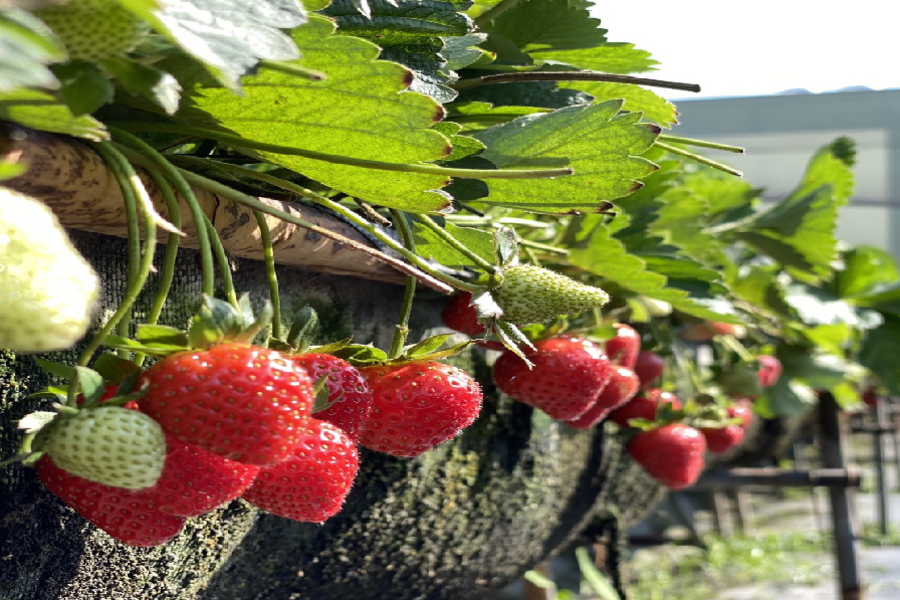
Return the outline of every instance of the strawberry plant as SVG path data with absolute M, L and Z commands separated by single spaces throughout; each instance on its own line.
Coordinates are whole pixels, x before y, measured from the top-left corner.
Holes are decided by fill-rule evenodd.
M 173 540 L 185 522 L 241 496 L 267 513 L 319 524 L 338 513 L 352 484 L 376 504 L 365 515 L 415 532 L 421 523 L 399 521 L 421 509 L 427 530 L 479 540 L 490 537 L 463 529 L 529 518 L 557 522 L 533 489 L 564 485 L 546 474 L 591 462 L 560 457 L 551 470 L 559 428 L 592 428 L 606 418 L 619 424 L 633 456 L 667 486 L 683 488 L 698 476 L 705 441 L 690 419 L 712 436 L 738 438 L 735 421 L 800 415 L 816 402 L 816 390 L 828 390 L 848 408 L 873 381 L 884 392 L 900 393 L 900 375 L 891 350 L 900 338 L 896 260 L 877 248 L 840 246 L 835 236 L 836 213 L 853 195 L 853 142 L 842 137 L 816 151 L 793 192 L 772 202 L 718 157 L 739 147 L 675 136 L 677 108 L 652 90 L 663 87 L 696 92 L 698 85 L 642 77 L 656 64 L 647 51 L 613 39 L 598 19 L 604 8 L 576 0 L 396 1 L 72 0 L 54 3 L 13 1 L 0 8 L 0 291 L 9 308 L 0 317 L 0 349 L 14 353 L 58 352 L 39 377 L 7 377 L 2 388 L 30 394 L 52 380 L 16 417 L 25 433 L 14 462 L 36 463 L 45 487 L 117 540 L 146 547 Z M 346 329 L 315 347 L 309 310 L 288 329 L 282 319 L 323 291 L 296 266 L 405 285 L 394 326 L 357 321 L 351 306 L 384 303 L 390 294 L 366 297 L 353 286 L 335 285 L 349 303 L 330 297 L 331 330 Z M 445 568 L 468 561 L 432 561 L 426 570 L 396 563 L 385 547 L 409 557 L 431 544 L 394 533 L 354 571 L 373 578 Z M 100 271 L 114 261 L 123 268 L 101 282 L 63 234 L 59 226 L 127 238 L 119 256 L 84 252 Z M 133 443 L 85 444 L 78 430 L 105 415 L 136 425 Z M 304 569 L 324 580 L 360 585 L 341 594 L 362 598 L 380 587 L 329 570 L 331 551 L 303 558 Z M 399 466 L 389 476 L 354 479 L 359 444 L 404 460 L 367 455 Z M 435 474 L 443 497 L 418 501 L 423 479 L 380 495 L 403 472 Z M 451 298 L 441 317 L 459 336 L 429 331 L 430 293 Z M 569 425 L 539 418 L 525 451 L 509 443 L 533 408 Z M 440 571 L 443 593 L 472 597 L 464 573 Z M 272 586 L 255 572 L 232 588 L 263 598 Z M 510 476 L 506 494 L 529 502 L 469 497 Z M 292 565 L 284 593 L 319 594 Z M 336 525 L 317 540 L 368 539 L 369 532 Z M 448 523 L 453 516 L 490 504 L 495 517 Z M 253 318 L 241 286 L 250 286 L 255 306 L 271 306 L 268 318 Z M 718 399 L 715 419 L 693 412 L 705 395 Z M 287 541 L 266 550 L 273 557 L 302 551 Z M 528 463 L 544 478 L 537 487 L 517 465 Z M 727 398 L 754 398 L 753 412 Z M 208 543 L 229 556 L 235 544 Z M 426 454 L 441 443 L 454 451 Z M 181 329 L 198 304 L 202 313 Z

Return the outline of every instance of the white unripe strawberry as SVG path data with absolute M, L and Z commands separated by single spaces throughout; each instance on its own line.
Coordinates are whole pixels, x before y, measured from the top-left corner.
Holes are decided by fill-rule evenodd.
M 148 415 L 135 410 L 114 406 L 83 409 L 74 415 L 62 417 L 57 423 L 52 424 L 46 448 L 56 465 L 74 475 L 109 486 L 130 489 L 141 489 L 153 486 L 161 476 L 166 454 L 165 436 L 160 425 Z
M 147 23 L 124 8 L 115 0 L 71 0 L 65 4 L 36 11 L 35 15 L 50 27 L 66 48 L 71 60 L 79 60 L 94 63 L 117 56 L 132 50 L 140 43 L 149 31 Z
M 74 248 L 51 210 L 41 202 L 0 186 L 0 308 L 0 348 L 24 352 L 43 352 L 70 348 L 84 335 L 91 322 L 91 316 L 99 294 L 99 278 L 91 267 Z
M 491 292 L 503 311 L 503 320 L 522 325 L 547 322 L 560 315 L 578 313 L 602 306 L 609 301 L 609 296 L 605 291 L 599 288 L 583 284 L 559 273 L 534 265 L 516 265 L 503 270 L 503 283 Z

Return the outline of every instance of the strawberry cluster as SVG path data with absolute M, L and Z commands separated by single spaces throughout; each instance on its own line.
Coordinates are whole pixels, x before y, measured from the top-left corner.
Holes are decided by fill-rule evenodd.
M 243 343 L 222 343 L 206 349 L 172 353 L 138 375 L 135 387 L 141 390 L 137 401 L 117 395 L 118 386 L 110 385 L 100 397 L 54 420 L 44 432 L 46 451 L 37 463 L 38 475 L 47 488 L 107 534 L 131 546 L 157 546 L 177 536 L 187 518 L 202 515 L 238 497 L 270 513 L 302 522 L 321 523 L 339 512 L 358 472 L 359 445 L 397 456 L 416 456 L 450 439 L 474 421 L 481 407 L 481 388 L 462 370 L 433 360 L 356 368 L 336 355 L 309 353 L 292 355 Z M 314 412 L 318 392 L 327 396 L 324 409 Z
M 655 478 L 671 489 L 681 489 L 694 484 L 703 469 L 705 451 L 721 453 L 742 442 L 753 415 L 748 399 L 728 403 L 691 401 L 687 407 L 673 394 L 653 386 L 663 374 L 666 362 L 658 353 L 641 350 L 641 337 L 631 326 L 619 323 L 614 325 L 615 335 L 602 345 L 571 335 L 558 335 L 537 340 L 520 356 L 508 349 L 494 361 L 492 374 L 495 385 L 503 393 L 577 429 L 589 429 L 608 419 L 620 426 L 630 456 Z M 442 313 L 444 325 L 471 336 L 486 336 L 486 330 L 479 322 L 469 294 L 461 294 L 449 300 Z M 751 372 L 755 384 L 773 385 L 781 366 L 761 355 L 759 372 Z

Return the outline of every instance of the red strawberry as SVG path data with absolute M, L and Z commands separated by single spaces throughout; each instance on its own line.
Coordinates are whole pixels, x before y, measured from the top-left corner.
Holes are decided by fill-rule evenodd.
M 482 394 L 479 384 L 464 371 L 454 366 L 434 361 L 422 361 L 396 365 L 380 365 L 361 368 L 373 394 L 373 406 L 369 419 L 360 439 L 360 444 L 370 449 L 396 456 L 411 457 L 417 456 L 458 435 L 460 431 L 473 423 L 481 410 Z
M 575 419 L 567 422 L 571 427 L 578 429 L 586 429 L 592 427 L 600 422 L 614 409 L 627 403 L 637 392 L 639 385 L 639 381 L 636 375 L 632 370 L 621 366 L 614 368 L 609 381 L 600 393 L 595 402 L 585 413 Z
M 293 360 L 305 369 L 314 383 L 324 377 L 329 399 L 334 403 L 328 408 L 315 414 L 315 418 L 332 423 L 345 431 L 353 441 L 357 442 L 368 418 L 372 405 L 372 394 L 367 382 L 360 371 L 342 359 L 331 355 L 311 353 L 293 356 Z
M 257 478 L 243 496 L 246 501 L 272 514 L 303 522 L 321 523 L 340 511 L 358 470 L 358 453 L 354 441 L 340 428 L 330 423 L 313 418 L 306 421 L 300 428 L 300 441 L 295 447 L 291 456 L 277 465 L 262 468 Z
M 745 431 L 740 425 L 730 425 L 720 428 L 701 428 L 700 430 L 705 438 L 708 450 L 717 454 L 722 453 L 741 443 L 744 439 Z
M 662 427 L 640 432 L 629 442 L 627 449 L 631 457 L 637 462 L 653 477 L 668 488 L 675 490 L 686 488 L 695 483 L 704 466 L 703 455 L 706 449 L 706 440 L 699 430 L 680 423 L 672 423 Z
M 144 490 L 154 499 L 159 510 L 164 513 L 181 517 L 192 517 L 207 513 L 219 506 L 238 497 L 251 485 L 261 467 L 234 462 L 198 447 L 168 439 L 168 451 L 161 478 L 154 487 Z
M 748 428 L 752 422 L 753 418 L 753 413 L 751 401 L 748 399 L 740 399 L 726 409 L 729 417 L 741 419 L 740 427 L 744 429 Z
M 613 326 L 617 329 L 615 338 L 610 339 L 605 342 L 606 352 L 612 363 L 620 365 L 629 369 L 633 369 L 636 363 L 638 355 L 640 351 L 641 341 L 640 335 L 629 325 L 617 323 Z
M 658 388 L 654 388 L 632 398 L 622 406 L 613 410 L 607 417 L 621 427 L 628 427 L 629 419 L 638 419 L 655 420 L 657 407 L 662 404 L 672 404 L 674 409 L 681 409 L 683 405 L 673 393 L 664 392 Z
M 477 311 L 470 303 L 472 299 L 471 292 L 461 292 L 450 297 L 441 312 L 441 319 L 445 326 L 475 338 L 483 338 L 486 334 L 486 327 L 477 321 Z M 501 342 L 489 340 L 478 340 L 477 344 L 487 349 L 502 351 L 504 347 Z
M 873 408 L 877 406 L 879 399 L 879 397 L 876 389 L 872 387 L 869 387 L 862 393 L 861 398 L 864 403 L 868 406 Z
M 508 350 L 498 358 L 493 367 L 493 381 L 502 392 L 521 402 L 542 410 L 554 419 L 569 420 L 577 418 L 591 407 L 611 377 L 613 369 L 607 356 L 600 347 L 586 340 L 572 337 L 559 337 L 540 340 L 534 344 L 536 350 L 526 350 L 525 355 L 535 366 L 530 371 L 525 362 Z
M 639 352 L 633 369 L 637 375 L 641 383 L 640 391 L 650 388 L 653 384 L 663 373 L 665 366 L 665 362 L 663 358 L 656 353 L 651 351 L 643 351 Z
M 207 350 L 182 352 L 168 356 L 155 364 L 142 375 L 142 380 L 149 383 L 148 391 L 140 400 L 141 409 L 159 422 L 168 436 L 175 440 L 196 445 L 229 459 L 246 464 L 269 465 L 285 459 L 299 440 L 299 427 L 310 415 L 314 397 L 313 385 L 304 369 L 279 352 L 249 345 L 229 343 L 215 346 Z
M 759 364 L 759 369 L 757 373 L 760 386 L 764 388 L 774 386 L 780 377 L 782 372 L 782 365 L 779 359 L 773 356 L 767 355 L 761 355 L 757 357 Z
M 445 326 L 465 334 L 471 337 L 479 337 L 485 335 L 485 327 L 477 321 L 477 312 L 475 307 L 471 306 L 472 295 L 469 291 L 455 294 L 448 299 L 441 312 L 441 319 Z
M 46 454 L 37 463 L 38 476 L 49 491 L 58 497 L 86 519 L 115 539 L 132 546 L 157 546 L 173 539 L 183 527 L 186 519 L 164 514 L 158 509 L 153 498 L 146 490 L 134 491 L 112 487 L 90 481 L 71 474 L 58 467 Z

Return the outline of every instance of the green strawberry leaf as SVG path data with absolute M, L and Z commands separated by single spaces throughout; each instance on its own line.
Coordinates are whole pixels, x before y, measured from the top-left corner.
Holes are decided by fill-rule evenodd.
M 103 378 L 107 382 L 116 384 L 120 383 L 130 376 L 141 372 L 141 367 L 131 361 L 110 353 L 102 353 L 94 362 L 93 367 Z
M 900 318 L 892 315 L 885 317 L 884 323 L 877 328 L 867 332 L 858 356 L 859 363 L 870 370 L 889 391 L 894 395 L 900 394 L 900 364 L 897 359 L 900 354 Z
M 135 340 L 143 344 L 173 347 L 188 347 L 189 340 L 186 333 L 176 328 L 168 326 L 153 324 L 138 324 L 136 327 Z
M 66 51 L 58 40 L 51 34 L 43 23 L 26 10 L 8 9 L 0 9 L 0 95 L 22 88 L 58 89 L 59 83 L 53 73 L 46 65 L 66 60 Z
M 506 348 L 524 361 L 529 369 L 533 368 L 533 364 L 525 355 L 521 349 L 523 346 L 532 350 L 536 350 L 530 339 L 514 324 L 498 320 L 490 320 L 485 324 L 490 326 L 487 331 L 494 333 Z
M 308 350 L 308 352 L 313 352 L 323 354 L 333 354 L 349 345 L 352 341 L 352 337 L 347 337 L 339 341 L 317 346 L 311 346 Z
M 17 426 L 27 434 L 35 434 L 57 417 L 60 413 L 47 411 L 37 411 L 27 415 L 19 420 Z
M 798 186 L 789 196 L 743 223 L 740 229 L 735 231 L 735 237 L 786 266 L 802 273 L 808 273 L 817 279 L 832 273 L 833 263 L 837 258 L 837 243 L 834 236 L 838 209 L 847 202 L 853 190 L 853 174 L 847 164 L 833 154 L 833 144 L 820 149 L 810 162 L 803 179 Z
M 67 381 L 73 380 L 75 376 L 75 370 L 72 366 L 40 358 L 35 357 L 34 360 L 42 369 L 55 376 L 63 379 Z
M 778 417 L 789 417 L 801 414 L 817 403 L 817 396 L 815 390 L 798 380 L 783 376 L 774 385 L 766 389 L 764 394 L 754 402 L 754 410 L 767 419 Z
M 575 89 L 593 96 L 596 103 L 616 99 L 624 99 L 623 110 L 642 114 L 644 120 L 649 121 L 666 128 L 678 124 L 676 107 L 662 97 L 651 91 L 636 85 L 608 82 L 579 82 L 558 82 L 559 87 L 566 89 Z
M 370 345 L 350 344 L 332 353 L 333 355 L 343 359 L 355 366 L 361 366 L 373 364 L 384 363 L 388 358 L 387 353 L 380 349 Z
M 490 102 L 476 101 L 469 101 L 450 104 L 447 119 L 461 125 L 464 130 L 471 131 L 483 129 L 496 125 L 508 122 L 519 117 L 539 113 L 549 113 L 551 109 L 528 106 L 493 106 Z
M 797 379 L 817 389 L 830 389 L 860 374 L 858 365 L 850 363 L 840 356 L 826 353 L 815 349 L 811 350 L 785 344 L 778 347 L 777 357 L 782 363 L 784 376 Z
M 472 267 L 476 264 L 469 258 L 451 246 L 430 229 L 415 220 L 413 224 L 416 253 L 422 257 L 432 259 L 447 267 L 454 268 Z M 492 234 L 479 229 L 459 227 L 451 223 L 445 223 L 443 228 L 466 247 L 489 262 L 493 260 Z
M 338 33 L 368 38 L 382 47 L 381 59 L 398 62 L 412 69 L 415 74 L 410 90 L 430 96 L 440 102 L 451 102 L 456 96 L 456 92 L 448 86 L 456 77 L 443 55 L 444 45 L 443 37 L 450 39 L 466 36 L 469 46 L 477 44 L 484 35 L 467 38 L 474 26 L 470 18 L 457 10 L 453 3 L 430 0 L 423 0 L 399 4 L 382 0 L 371 0 L 371 18 L 360 15 L 349 0 L 335 0 L 323 13 L 338 22 Z M 473 60 L 482 54 L 475 49 Z
M 151 2 L 147 0 L 117 0 L 136 15 L 151 23 L 155 30 L 200 62 L 221 84 L 234 91 L 240 90 L 240 78 L 254 67 L 260 59 L 277 61 L 294 60 L 300 55 L 290 36 L 278 30 L 293 28 L 306 23 L 306 13 L 302 5 L 294 0 L 255 0 L 251 2 L 238 2 L 234 0 L 191 0 L 189 10 L 180 2 Z
M 503 206 L 534 212 L 558 213 L 563 212 L 596 212 L 606 201 L 625 196 L 639 188 L 638 178 L 646 176 L 656 170 L 656 166 L 638 155 L 651 147 L 660 130 L 656 126 L 637 123 L 638 115 L 620 114 L 621 101 L 612 101 L 590 106 L 572 106 L 544 115 L 530 115 L 474 134 L 488 148 L 480 156 L 500 167 L 509 169 L 570 166 L 575 169 L 574 175 L 553 179 L 531 180 L 486 180 L 489 196 L 480 200 L 484 204 Z
M 716 321 L 734 321 L 736 314 L 734 307 L 725 299 L 717 296 L 705 296 L 691 297 L 687 291 L 667 286 L 668 281 L 665 275 L 648 270 L 646 262 L 636 255 L 628 253 L 622 243 L 610 235 L 608 227 L 599 220 L 603 218 L 598 215 L 588 215 L 583 218 L 582 225 L 568 241 L 571 251 L 568 258 L 569 262 L 637 294 L 669 303 L 680 311 L 705 319 Z
M 439 54 L 446 60 L 446 68 L 452 70 L 458 70 L 484 60 L 492 61 L 494 57 L 491 53 L 487 52 L 478 46 L 486 40 L 488 34 L 482 33 L 473 33 L 465 35 L 452 37 L 441 37 L 445 45 Z
M 792 309 L 802 323 L 812 326 L 846 324 L 856 328 L 871 329 L 879 326 L 883 322 L 880 314 L 876 312 L 857 308 L 835 296 L 825 289 L 798 282 L 780 284 L 783 301 Z
M 439 349 L 453 334 L 441 334 L 436 336 L 430 337 L 415 344 L 405 347 L 402 355 L 408 358 L 416 358 L 427 355 Z
M 326 385 L 328 377 L 327 375 L 319 378 L 314 384 L 314 394 L 315 398 L 311 413 L 314 414 L 326 410 L 338 402 L 343 396 L 343 390 L 333 399 L 330 398 L 330 391 Z
M 112 101 L 115 92 L 113 84 L 96 65 L 76 61 L 54 66 L 53 71 L 61 85 L 58 93 L 75 116 L 79 116 L 93 113 L 102 106 Z
M 192 320 L 187 334 L 190 347 L 204 349 L 227 339 L 231 339 L 242 332 L 246 324 L 243 315 L 229 303 L 204 294 L 200 310 Z
M 101 375 L 92 369 L 76 365 L 75 370 L 79 388 L 85 399 L 84 405 L 88 406 L 96 402 L 104 394 L 106 383 Z
M 97 142 L 108 139 L 109 135 L 102 124 L 91 116 L 86 115 L 76 116 L 68 106 L 53 95 L 43 91 L 28 89 L 19 89 L 11 92 L 0 93 L 0 119 L 14 122 L 33 129 L 69 135 Z
M 319 331 L 319 320 L 317 312 L 309 305 L 306 305 L 300 309 L 294 319 L 287 338 L 288 345 L 297 353 L 304 353 L 312 344 Z
M 375 45 L 357 38 L 334 35 L 334 24 L 321 17 L 313 16 L 308 24 L 293 31 L 293 36 L 304 54 L 298 65 L 327 73 L 326 79 L 314 81 L 267 69 L 244 79 L 244 95 L 239 97 L 223 89 L 200 84 L 195 68 L 183 61 L 159 65 L 176 76 L 185 88 L 185 101 L 175 118 L 199 125 L 233 132 L 251 141 L 284 145 L 312 151 L 361 159 L 404 164 L 435 161 L 445 157 L 451 150 L 448 140 L 431 127 L 444 115 L 441 106 L 428 97 L 414 93 L 400 93 L 409 87 L 411 73 L 396 63 L 375 60 L 380 50 Z M 445 176 L 385 171 L 331 163 L 295 156 L 261 153 L 269 160 L 364 201 L 412 212 L 427 212 L 448 207 L 449 198 L 438 190 L 450 182 Z
M 843 253 L 842 260 L 844 268 L 835 274 L 833 287 L 838 297 L 852 301 L 858 299 L 864 302 L 870 296 L 883 290 L 885 286 L 895 284 L 900 278 L 900 270 L 894 257 L 886 251 L 876 247 L 863 245 L 851 249 Z
M 156 105 L 163 109 L 165 113 L 171 115 L 177 111 L 181 95 L 181 86 L 175 77 L 165 72 L 150 66 L 119 56 L 102 62 L 103 68 L 113 75 L 124 90 L 133 95 L 147 98 Z
M 517 264 L 518 260 L 518 241 L 516 231 L 510 227 L 502 226 L 495 229 L 493 236 L 493 248 L 494 260 L 499 267 L 504 268 Z

